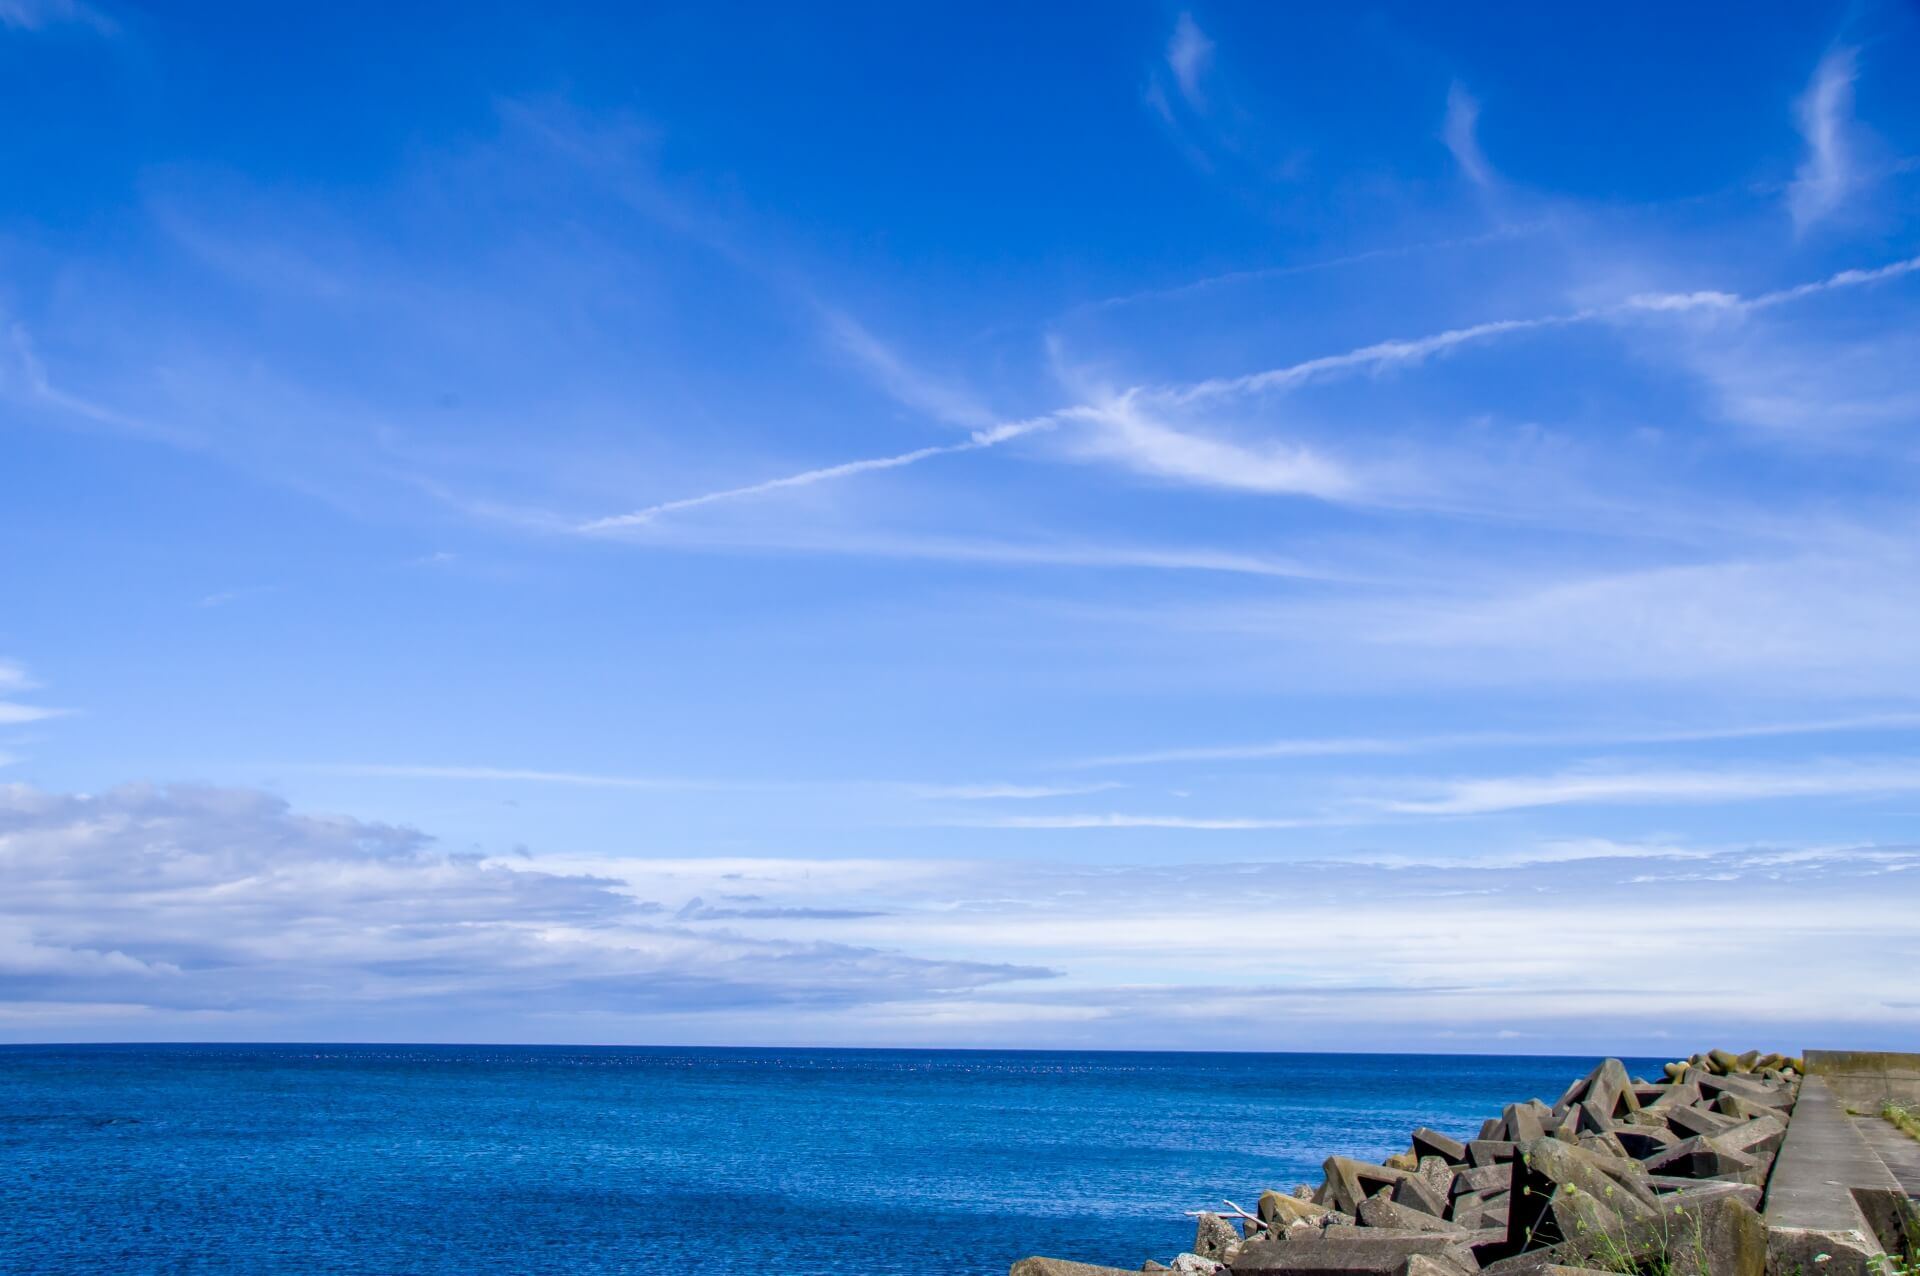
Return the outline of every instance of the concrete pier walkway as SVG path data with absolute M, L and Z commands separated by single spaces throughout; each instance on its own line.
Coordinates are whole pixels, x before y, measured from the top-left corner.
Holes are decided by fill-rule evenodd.
M 1768 1266 L 1771 1276 L 1848 1276 L 1869 1271 L 1874 1254 L 1911 1251 L 1920 1219 L 1920 1145 L 1877 1115 L 1881 1102 L 1904 1099 L 1906 1078 L 1920 1078 L 1920 1056 L 1807 1052 L 1809 1074 L 1801 1086 L 1782 1147 L 1767 1184 L 1763 1210 L 1769 1231 Z

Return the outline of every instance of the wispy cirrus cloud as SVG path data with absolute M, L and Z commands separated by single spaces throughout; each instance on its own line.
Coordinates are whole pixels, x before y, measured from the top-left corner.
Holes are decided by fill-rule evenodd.
M 1290 264 L 1228 271 L 1162 287 L 1148 288 L 1077 304 L 1062 317 L 1069 317 L 1145 304 L 1196 298 L 1214 290 L 1261 283 L 1417 255 L 1483 247 L 1534 235 L 1551 228 L 1554 223 L 1545 219 L 1511 223 L 1481 233 L 1378 247 Z
M 198 601 L 199 606 L 207 608 L 223 607 L 250 598 L 259 597 L 279 592 L 279 587 L 274 585 L 258 585 L 218 591 L 204 595 Z
M 1233 396 L 1280 392 L 1340 378 L 1413 368 L 1480 344 L 1582 324 L 1692 315 L 1736 318 L 1820 292 L 1890 279 L 1912 265 L 1898 263 L 1752 296 L 1714 289 L 1633 294 L 1621 301 L 1559 313 L 1490 320 L 1413 337 L 1392 338 L 1270 369 L 1161 386 L 1140 386 L 1025 420 L 982 425 L 993 413 L 960 381 L 927 374 L 850 315 L 789 284 L 766 284 L 797 312 L 807 317 L 877 385 L 912 410 L 974 431 L 959 441 L 813 466 L 758 481 L 710 488 L 597 518 L 558 513 L 527 501 L 485 497 L 437 476 L 412 475 L 406 480 L 471 516 L 545 535 L 564 530 L 591 535 L 651 530 L 678 514 L 733 506 L 937 462 L 945 457 L 998 447 L 1011 439 L 1043 431 L 1063 439 L 1063 446 L 1038 450 L 1045 456 L 1101 464 L 1196 488 L 1307 496 L 1344 503 L 1426 507 L 1460 502 L 1457 494 L 1409 489 L 1446 487 L 1447 476 L 1426 463 L 1403 465 L 1385 493 L 1379 476 L 1335 443 L 1225 428 L 1190 411 Z M 1255 556 L 1197 550 L 1092 546 L 1082 553 L 1035 551 L 1025 557 L 1034 563 L 1110 562 L 1273 575 Z M 74 394 L 52 380 L 28 346 L 17 362 L 23 387 L 43 405 L 97 423 L 153 432 L 154 426 L 109 407 L 109 396 Z M 1718 363 L 1728 382 L 1729 412 L 1758 421 L 1805 415 L 1804 406 L 1781 388 L 1732 386 L 1767 362 L 1729 357 Z M 590 145 L 582 166 L 624 190 L 635 182 L 615 147 L 612 158 Z M 1843 404 L 1839 415 L 1878 420 L 1905 410 L 1905 401 L 1880 398 L 1888 407 Z M 662 213 L 640 200 L 655 221 L 685 235 L 701 220 L 682 208 Z M 1204 76 L 1206 59 L 1176 30 L 1167 52 L 1182 47 L 1181 64 Z M 805 534 L 789 526 L 756 541 L 772 548 L 806 542 Z M 941 537 L 897 537 L 892 552 L 915 541 L 936 557 Z M 821 535 L 814 541 L 855 547 L 862 537 Z M 730 245 L 724 255 L 737 269 L 747 255 Z M 248 404 L 209 405 L 220 415 L 232 415 Z M 303 476 L 315 467 L 282 464 L 278 471 Z M 572 157 L 582 148 L 571 141 L 550 147 Z M 597 500 L 570 505 L 589 510 L 609 504 Z M 1023 555 L 1015 548 L 999 555 L 1008 563 Z M 1169 406 L 1187 412 L 1184 420 L 1161 410 Z M 773 280 L 781 271 L 748 272 Z
M 102 36 L 118 33 L 119 25 L 96 7 L 74 0 L 0 0 L 0 28 L 29 31 L 40 31 L 67 25 L 86 26 Z
M 1858 446 L 1860 436 L 1876 429 L 1904 425 L 1920 408 L 1920 381 L 1912 374 L 1919 347 L 1908 325 L 1831 329 L 1787 314 L 1795 303 L 1855 289 L 1886 287 L 1887 295 L 1874 301 L 1881 306 L 1896 304 L 1891 285 L 1920 271 L 1920 258 L 1906 258 L 1876 268 L 1843 270 L 1828 277 L 1747 297 L 1716 291 L 1635 295 L 1626 304 L 1653 315 L 1692 313 L 1693 319 L 1641 345 L 1642 357 L 1675 363 L 1699 379 L 1717 416 L 1736 424 L 1763 429 L 1794 445 Z
M 76 393 L 50 379 L 47 368 L 25 324 L 14 322 L 7 329 L 11 358 L 0 365 L 0 391 L 11 391 L 23 400 L 53 410 L 59 417 L 180 447 L 200 447 L 205 441 L 202 436 L 126 412 L 83 394 Z
M 1081 569 L 1100 572 L 1190 573 L 1276 580 L 1378 582 L 1385 578 L 1380 571 L 1335 561 L 1323 562 L 1254 550 L 1225 550 L 1203 545 L 1135 543 L 1118 537 L 1104 543 L 1074 539 L 1018 540 L 891 531 L 883 528 L 836 531 L 796 526 L 790 520 L 774 519 L 695 528 L 675 527 L 668 520 L 622 527 L 624 536 L 646 535 L 653 544 L 705 551 L 850 556 L 1010 568 Z
M 1310 787 L 1302 790 L 1279 769 L 1262 781 L 1268 804 L 1274 791 L 1295 790 L 1277 814 L 1224 814 L 1207 812 L 1101 811 L 1006 812 L 944 821 L 956 827 L 1009 830 L 1070 831 L 1162 830 L 1234 833 L 1368 828 L 1378 837 L 1405 836 L 1392 830 L 1421 827 L 1430 819 L 1463 819 L 1551 807 L 1631 806 L 1637 808 L 1740 805 L 1758 802 L 1880 799 L 1920 792 L 1920 762 L 1908 756 L 1873 753 L 1850 756 L 1817 756 L 1790 764 L 1775 762 L 1716 765 L 1691 754 L 1683 761 L 1590 761 L 1547 772 L 1429 779 L 1399 774 L 1327 774 L 1312 770 Z M 1280 746 L 1258 751 L 1201 751 L 1149 756 L 1153 762 L 1183 763 L 1231 758 L 1272 762 L 1415 752 L 1384 741 L 1330 741 L 1283 753 Z M 1528 737 L 1478 737 L 1480 748 L 1570 743 L 1575 736 Z M 1676 733 L 1661 743 L 1703 743 L 1724 737 L 1703 733 Z M 1739 739 L 1767 738 L 1757 732 Z
M 619 774 L 521 767 L 464 765 L 347 763 L 298 763 L 266 768 L 297 773 L 377 779 L 420 780 L 503 785 L 528 785 L 651 792 L 839 790 L 893 793 L 917 800 L 970 802 L 1038 800 L 1107 792 L 1124 786 L 1114 781 L 1045 784 L 1000 782 L 940 783 L 872 780 L 852 778 L 809 782 Z
M 1217 169 L 1213 152 L 1221 139 L 1207 118 L 1211 111 L 1206 86 L 1216 46 L 1189 13 L 1179 13 L 1159 59 L 1151 66 L 1143 98 L 1161 122 L 1170 140 L 1197 171 L 1211 174 Z
M 1003 420 L 964 389 L 930 376 L 913 366 L 865 326 L 843 311 L 822 305 L 820 313 L 830 341 L 868 372 L 888 394 L 904 405 L 942 422 L 991 432 Z
M 1204 80 L 1211 64 L 1215 45 L 1194 19 L 1190 12 L 1182 12 L 1178 17 L 1165 54 L 1166 63 L 1182 96 L 1193 109 L 1205 110 Z
M 784 544 L 804 550 L 967 563 L 1164 572 L 1193 572 L 1288 580 L 1348 581 L 1369 579 L 1366 572 L 1336 564 L 1321 564 L 1283 556 L 1174 545 L 1139 545 L 1118 541 L 1101 545 L 1071 541 L 1027 543 L 979 539 L 874 534 L 842 539 L 788 534 Z
M 1920 597 L 1910 580 L 1912 552 L 1898 543 L 1861 543 L 1820 552 L 1669 566 L 1569 579 L 1465 605 L 1444 605 L 1382 638 L 1403 650 L 1502 652 L 1515 673 L 1527 668 L 1577 677 L 1584 662 L 1599 662 L 1611 677 L 1653 679 L 1741 677 L 1792 671 L 1807 685 L 1890 689 L 1920 662 L 1901 637 L 1920 612 Z
M 982 801 L 1007 800 L 1034 800 L 1086 795 L 1124 787 L 1115 781 L 1073 785 L 1046 785 L 1001 783 L 922 785 L 910 786 L 909 791 L 916 797 L 933 800 Z
M 1920 363 L 1920 339 L 1909 331 L 1833 337 L 1762 328 L 1690 334 L 1674 351 L 1705 389 L 1714 412 L 1726 421 L 1760 430 L 1790 446 L 1859 449 L 1861 439 L 1881 431 L 1893 434 L 1911 423 L 1920 412 L 1920 380 L 1913 371 Z
M 1068 813 L 1053 815 L 1006 815 L 958 822 L 961 827 L 977 827 L 1019 830 L 1149 829 L 1196 831 L 1265 831 L 1325 826 L 1328 821 L 1309 817 L 1281 818 L 1177 815 L 1112 812 L 1108 813 Z
M 1477 134 L 1480 103 L 1458 80 L 1449 87 L 1445 118 L 1441 136 L 1463 174 L 1476 185 L 1484 188 L 1495 184 L 1495 174 L 1480 145 Z
M 1196 665 L 1283 669 L 1288 681 L 1355 691 L 1490 688 L 1667 687 L 1722 694 L 1732 689 L 1811 706 L 1910 705 L 1920 652 L 1906 637 L 1920 622 L 1920 598 L 1908 529 L 1842 535 L 1700 561 L 1655 561 L 1623 569 L 1565 569 L 1544 574 L 1471 571 L 1423 589 L 1355 591 L 1231 603 L 1115 610 L 1109 620 L 1164 631 Z M 1815 709 L 1808 719 L 1849 715 Z
M 680 790 L 722 787 L 721 782 L 673 777 L 644 776 L 512 767 L 415 764 L 341 763 L 304 763 L 288 768 L 311 773 L 376 778 L 439 780 L 492 783 L 522 783 L 571 787 L 636 790 Z
M 19 697 L 37 690 L 39 685 L 21 665 L 0 659 L 0 726 L 23 725 L 67 715 L 71 710 L 30 703 Z
M 1123 812 L 1010 814 L 955 821 L 960 826 L 1017 830 L 1102 830 L 1157 829 L 1218 832 L 1331 829 L 1386 824 L 1421 817 L 1471 817 L 1548 807 L 1627 805 L 1642 807 L 1739 804 L 1761 801 L 1888 797 L 1920 791 L 1920 761 L 1903 757 L 1864 756 L 1840 759 L 1818 758 L 1801 763 L 1718 767 L 1696 764 L 1641 766 L 1593 763 L 1547 773 L 1471 777 L 1432 781 L 1413 779 L 1346 779 L 1340 784 L 1349 794 L 1336 803 L 1305 806 L 1299 814 L 1257 816 Z M 1260 755 L 1266 758 L 1353 755 L 1336 754 Z
M 1384 809 L 1410 815 L 1474 815 L 1547 806 L 1633 803 L 1644 805 L 1741 802 L 1763 800 L 1887 795 L 1920 791 L 1920 761 L 1905 759 L 1886 761 L 1856 760 L 1784 767 L 1736 769 L 1582 770 L 1530 776 L 1503 776 L 1450 782 L 1434 797 L 1390 800 L 1380 803 Z
M 1095 427 L 1077 434 L 1067 447 L 1075 455 L 1107 461 L 1148 476 L 1213 488 L 1340 499 L 1360 495 L 1365 486 L 1347 466 L 1306 446 L 1279 440 L 1245 443 L 1190 429 L 1179 429 L 1156 417 L 1139 395 L 1131 392 L 1065 411 L 1059 416 Z
M 1787 192 L 1788 207 L 1796 226 L 1803 230 L 1836 212 L 1851 194 L 1857 181 L 1849 133 L 1852 123 L 1853 88 L 1858 72 L 1858 49 L 1844 45 L 1828 52 L 1821 60 L 1803 94 L 1794 103 L 1795 124 L 1805 143 L 1806 153 Z
M 1066 454 L 1115 462 L 1149 475 L 1218 488 L 1313 496 L 1331 500 L 1366 499 L 1375 493 L 1342 462 L 1301 444 L 1273 440 L 1253 447 L 1193 429 L 1181 429 L 1154 417 L 1149 403 L 1190 406 L 1209 399 L 1283 391 L 1326 378 L 1415 366 L 1458 349 L 1511 335 L 1599 322 L 1690 313 L 1737 315 L 1768 310 L 1820 294 L 1892 281 L 1920 270 L 1920 257 L 1872 268 L 1843 270 L 1825 278 L 1749 296 L 1724 291 L 1636 292 L 1617 302 L 1554 314 L 1487 321 L 1417 337 L 1390 339 L 1272 369 L 1160 388 L 1134 387 L 1039 416 L 978 429 L 965 441 L 814 468 L 754 483 L 661 502 L 627 513 L 588 521 L 575 529 L 591 535 L 641 527 L 669 514 L 911 466 L 935 458 L 986 449 L 1069 422 L 1095 427 L 1075 434 Z
M 1488 731 L 1377 737 L 1288 738 L 1238 744 L 1176 748 L 1094 756 L 1067 763 L 1074 768 L 1144 766 L 1221 761 L 1251 761 L 1296 758 L 1410 754 L 1488 748 L 1580 746 L 1644 743 L 1653 744 L 1710 742 L 1856 732 L 1904 731 L 1920 727 L 1920 712 L 1886 712 L 1844 717 L 1791 721 L 1736 723 L 1690 727 L 1661 726 L 1640 729 L 1537 731 Z

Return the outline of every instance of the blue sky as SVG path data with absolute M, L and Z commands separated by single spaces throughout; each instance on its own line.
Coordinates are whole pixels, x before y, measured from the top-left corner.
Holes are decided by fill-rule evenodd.
M 1899 5 L 1467 12 L 1430 6 L 770 6 L 301 8 L 0 1 L 0 399 L 0 870 L 0 1039 L 384 1039 L 1501 1050 L 1920 1044 L 1920 840 L 1920 79 L 1920 18 Z

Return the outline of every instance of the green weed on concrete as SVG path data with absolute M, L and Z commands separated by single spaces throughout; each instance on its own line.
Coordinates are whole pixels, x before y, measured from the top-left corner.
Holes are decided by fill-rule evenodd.
M 1920 1111 L 1902 1106 L 1889 1101 L 1882 1105 L 1879 1115 L 1911 1137 L 1920 1140 Z

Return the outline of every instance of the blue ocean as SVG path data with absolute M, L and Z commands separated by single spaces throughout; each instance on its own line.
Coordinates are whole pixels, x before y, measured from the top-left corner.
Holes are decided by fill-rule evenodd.
M 1377 1158 L 1401 1148 L 1417 1124 L 1465 1137 L 1508 1101 L 1556 1095 L 1596 1061 L 1588 1058 L 1341 1055 L 273 1045 L 0 1048 L 0 1270 L 9 1273 L 652 1273 L 675 1271 L 1001 1276 L 1014 1259 L 1041 1252 L 1134 1268 L 1188 1247 L 1193 1223 L 1181 1213 L 1231 1198 L 1250 1208 L 1262 1189 L 1318 1181 L 1320 1161 L 1333 1152 Z

